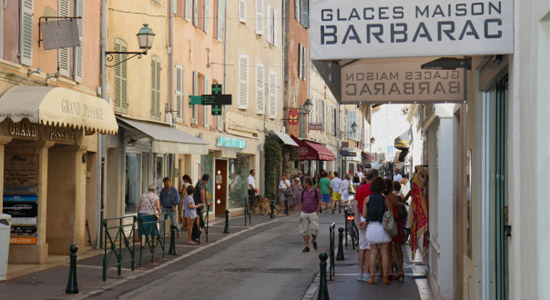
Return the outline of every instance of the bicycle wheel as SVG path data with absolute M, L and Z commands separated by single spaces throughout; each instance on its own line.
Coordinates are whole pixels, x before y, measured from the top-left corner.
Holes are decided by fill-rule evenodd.
M 357 247 L 359 243 L 359 231 L 357 226 L 354 221 L 351 226 L 351 231 L 350 233 L 352 241 L 353 248 L 355 249 L 356 245 Z

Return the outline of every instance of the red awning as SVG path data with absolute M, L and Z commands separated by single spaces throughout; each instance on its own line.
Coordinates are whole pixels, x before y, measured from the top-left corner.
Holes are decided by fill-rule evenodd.
M 296 150 L 296 151 L 300 158 L 300 160 L 314 160 L 327 161 L 331 161 L 335 160 L 335 155 L 329 150 L 321 144 L 305 140 L 302 140 L 292 135 L 293 140 L 300 146 Z

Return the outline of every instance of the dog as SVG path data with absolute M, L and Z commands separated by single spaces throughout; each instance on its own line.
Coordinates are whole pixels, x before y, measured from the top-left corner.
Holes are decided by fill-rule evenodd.
M 266 216 L 270 214 L 271 212 L 271 199 L 264 197 L 260 195 L 256 195 L 253 205 L 253 213 L 256 214 L 263 214 Z M 280 210 L 275 204 L 274 215 L 278 215 L 277 214 Z

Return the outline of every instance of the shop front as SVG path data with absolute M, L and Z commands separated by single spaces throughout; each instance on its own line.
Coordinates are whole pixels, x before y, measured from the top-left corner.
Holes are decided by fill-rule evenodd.
M 352 147 L 347 147 L 346 150 L 341 150 L 340 153 L 343 158 L 343 174 L 347 173 L 353 176 L 358 172 L 363 169 L 363 163 L 362 150 L 358 148 Z
M 67 255 L 71 244 L 77 244 L 84 251 L 95 239 L 96 212 L 99 208 L 97 204 L 97 132 L 104 134 L 116 134 L 118 127 L 112 109 L 106 102 L 99 98 L 63 88 L 47 87 L 15 86 L 9 89 L 0 97 L 0 189 L 3 193 L 2 202 L 3 212 L 12 215 L 9 263 L 45 263 L 49 255 Z
M 299 146 L 296 151 L 302 164 L 302 172 L 305 174 L 309 174 L 312 178 L 314 174 L 318 173 L 325 168 L 325 162 L 330 161 L 335 161 L 336 157 L 334 153 L 329 150 L 323 145 L 315 142 L 302 139 L 296 137 L 292 135 L 292 138 Z

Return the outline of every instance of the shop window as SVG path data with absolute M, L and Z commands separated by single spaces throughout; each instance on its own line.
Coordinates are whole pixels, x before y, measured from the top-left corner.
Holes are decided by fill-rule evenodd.
M 133 214 L 137 213 L 137 207 L 142 190 L 142 181 L 141 177 L 142 163 L 141 153 L 126 153 L 126 172 L 125 195 L 125 214 Z
M 239 208 L 243 208 L 248 195 L 247 179 L 249 175 L 250 166 L 249 163 L 249 156 L 243 155 L 237 155 L 236 159 L 229 159 L 228 170 L 229 178 L 228 182 L 229 186 L 228 201 L 228 206 L 230 209 Z
M 157 155 L 155 161 L 155 168 L 154 175 L 155 173 L 154 183 L 155 181 L 157 187 L 157 191 L 161 191 L 159 190 L 162 189 L 163 185 L 162 179 L 164 178 L 164 156 L 160 155 Z

